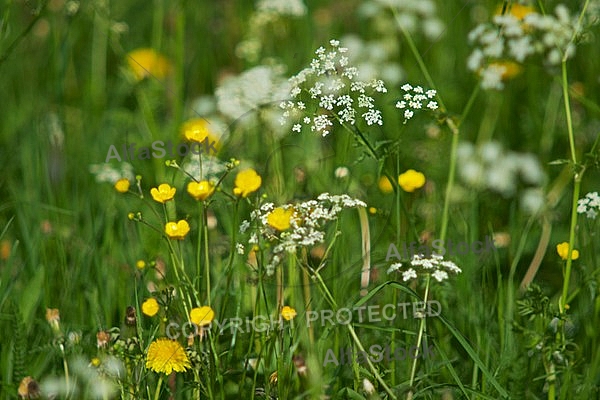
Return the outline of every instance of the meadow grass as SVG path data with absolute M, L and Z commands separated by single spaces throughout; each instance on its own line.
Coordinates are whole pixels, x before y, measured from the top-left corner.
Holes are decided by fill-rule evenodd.
M 0 203 L 0 398 L 131 399 L 271 398 L 430 399 L 600 399 L 600 355 L 597 336 L 600 323 L 598 221 L 595 217 L 600 162 L 598 0 L 565 4 L 570 18 L 556 1 L 518 2 L 350 1 L 166 2 L 5 1 L 0 12 L 0 82 L 1 86 L 0 151 L 2 199 Z M 181 131 L 184 122 L 196 118 L 194 134 L 218 138 L 218 155 L 126 158 L 122 148 L 135 144 L 137 150 L 156 141 L 191 142 Z M 447 256 L 390 257 L 390 244 L 415 243 L 430 249 L 437 241 L 473 243 L 492 236 L 492 250 Z M 329 108 L 321 95 L 310 96 L 320 79 L 331 85 L 335 77 L 348 84 L 342 93 L 354 96 L 355 124 L 343 119 L 341 99 Z M 359 357 L 374 347 L 431 349 L 432 358 Z M 521 60 L 508 47 L 470 69 L 475 48 L 496 45 L 501 38 L 530 55 Z M 352 77 L 351 66 L 385 82 L 386 92 L 366 77 L 364 86 L 373 106 L 362 105 L 350 82 L 363 82 L 363 75 Z M 296 75 L 316 58 L 329 54 L 336 67 L 329 68 L 322 57 L 303 80 Z M 408 304 L 406 315 L 386 318 L 384 305 Z M 396 106 L 404 94 L 416 95 L 424 91 L 420 106 Z M 439 303 L 440 314 L 424 317 L 418 303 Z M 492 30 L 487 39 L 470 34 L 478 25 Z M 312 117 L 326 115 L 332 126 L 322 129 Z M 294 75 L 299 95 L 295 98 L 285 84 Z M 384 123 L 362 115 L 369 110 L 379 110 Z M 123 159 L 105 161 L 112 144 Z M 513 16 L 509 22 L 491 22 L 495 15 Z M 338 358 L 349 347 L 354 351 L 348 362 Z M 132 56 L 135 49 L 148 49 L 143 56 Z M 530 48 L 515 40 L 530 37 Z

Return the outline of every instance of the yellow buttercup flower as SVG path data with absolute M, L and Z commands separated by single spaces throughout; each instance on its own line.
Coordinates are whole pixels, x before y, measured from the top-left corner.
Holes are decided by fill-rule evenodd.
M 181 127 L 181 135 L 187 140 L 192 142 L 205 143 L 213 143 L 214 145 L 212 149 L 207 149 L 205 153 L 210 154 L 209 150 L 218 151 L 219 147 L 217 146 L 219 137 L 215 132 L 210 129 L 211 125 L 209 121 L 204 118 L 194 118 L 183 123 Z
M 556 246 L 557 252 L 559 256 L 560 256 L 562 260 L 567 260 L 569 252 L 569 246 L 568 242 L 562 242 Z M 578 250 L 574 249 L 573 249 L 571 253 L 571 260 L 575 260 L 579 258 L 579 254 Z
M 154 298 L 149 298 L 142 303 L 142 312 L 146 315 L 152 317 L 157 314 L 160 308 L 158 303 L 156 299 Z
M 282 308 L 281 315 L 285 320 L 292 320 L 297 314 L 296 310 L 294 308 L 287 306 L 285 306 Z
M 285 209 L 281 207 L 277 207 L 267 215 L 267 223 L 272 227 L 280 231 L 283 231 L 289 229 L 291 225 L 291 220 L 293 213 L 293 209 Z
M 171 66 L 167 58 L 152 49 L 146 48 L 142 48 L 130 52 L 127 56 L 127 62 L 136 79 L 139 81 L 147 77 L 153 76 L 158 79 L 163 79 L 171 72 Z
M 165 183 L 166 184 L 161 184 L 156 188 L 151 188 L 151 194 L 154 200 L 160 203 L 164 203 L 172 199 L 176 192 L 176 188 L 171 187 L 170 185 Z
M 398 176 L 398 182 L 400 186 L 404 191 L 408 192 L 412 192 L 417 189 L 422 187 L 426 181 L 425 176 L 423 173 L 410 169 Z
M 502 80 L 510 79 L 518 75 L 522 71 L 522 67 L 518 64 L 512 61 L 499 61 L 495 62 L 489 63 L 489 67 L 493 67 L 498 69 L 502 71 L 500 76 Z
M 536 11 L 534 7 L 518 4 L 512 3 L 507 13 L 508 14 L 513 16 L 517 19 L 521 21 L 525 18 L 525 16 Z M 501 4 L 496 10 L 495 15 L 501 15 L 503 7 Z
M 213 309 L 209 306 L 204 306 L 200 307 L 193 308 L 190 312 L 190 321 L 199 326 L 203 326 L 210 325 L 213 320 L 215 316 Z
M 152 342 L 148 348 L 147 355 L 146 368 L 147 368 L 159 373 L 164 373 L 168 376 L 172 372 L 183 372 L 192 366 L 185 351 L 181 344 L 177 341 L 164 338 L 159 338 Z
M 234 194 L 245 198 L 250 194 L 256 191 L 260 188 L 262 181 L 261 177 L 257 173 L 254 169 L 250 168 L 245 170 L 240 171 L 236 176 L 235 181 L 235 186 L 233 190 Z
M 165 228 L 165 232 L 169 238 L 179 240 L 181 240 L 189 233 L 190 229 L 189 225 L 186 220 L 181 220 L 177 222 L 170 222 L 166 223 Z
M 188 193 L 194 198 L 202 201 L 209 197 L 209 196 L 213 194 L 215 189 L 213 184 L 210 181 L 205 180 L 198 182 L 193 181 L 188 184 L 187 189 Z
M 378 182 L 378 186 L 380 190 L 384 193 L 389 193 L 393 192 L 393 189 L 392 184 L 386 176 L 381 176 Z
M 143 270 L 145 268 L 146 264 L 147 263 L 143 260 L 139 260 L 136 262 L 136 266 L 139 270 Z
M 115 184 L 114 187 L 117 191 L 121 193 L 125 193 L 129 191 L 130 183 L 128 179 L 126 178 L 121 178 L 123 179 L 119 179 Z

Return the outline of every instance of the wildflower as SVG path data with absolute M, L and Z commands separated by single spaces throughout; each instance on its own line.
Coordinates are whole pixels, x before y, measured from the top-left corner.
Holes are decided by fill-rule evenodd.
M 199 307 L 193 308 L 190 312 L 190 321 L 197 325 L 201 327 L 206 326 L 211 324 L 215 316 L 213 309 L 209 306 L 204 306 L 197 308 Z
M 350 172 L 348 168 L 346 167 L 338 167 L 334 172 L 335 177 L 339 179 L 342 179 L 347 178 Z
M 186 220 L 180 220 L 177 222 L 167 222 L 165 226 L 165 233 L 170 239 L 181 240 L 189 233 L 190 229 L 189 225 Z
M 202 181 L 198 182 L 193 181 L 188 184 L 187 190 L 190 195 L 197 200 L 203 201 L 207 199 L 211 195 L 213 194 L 215 189 L 213 184 L 207 180 Z
M 40 397 L 41 391 L 38 382 L 30 376 L 26 376 L 28 377 L 23 378 L 19 385 L 18 391 L 18 395 L 23 399 L 35 399 Z
M 143 270 L 145 268 L 146 264 L 147 263 L 143 260 L 138 260 L 136 263 L 136 268 L 140 270 Z
M 380 190 L 384 193 L 389 193 L 393 192 L 393 188 L 392 184 L 389 179 L 385 176 L 381 176 L 378 182 L 378 186 Z
M 245 198 L 250 194 L 256 191 L 260 188 L 262 181 L 261 177 L 257 173 L 254 169 L 250 168 L 245 170 L 241 171 L 236 175 L 235 182 L 235 186 L 233 190 L 234 194 Z
M 99 358 L 95 357 L 91 359 L 90 364 L 91 366 L 96 367 L 100 366 L 101 362 L 101 360 Z
M 156 299 L 154 298 L 150 298 L 146 300 L 145 300 L 142 305 L 142 312 L 146 315 L 150 317 L 152 317 L 157 314 L 160 308 L 158 303 Z
M 164 338 L 159 338 L 152 342 L 148 348 L 147 355 L 146 368 L 150 369 L 158 373 L 164 373 L 168 376 L 172 372 L 183 372 L 192 366 L 185 351 L 179 342 Z
M 334 123 L 354 125 L 359 114 L 367 125 L 383 125 L 381 112 L 375 108 L 375 99 L 369 94 L 383 93 L 387 92 L 384 82 L 379 79 L 364 81 L 357 79 L 359 72 L 357 68 L 349 65 L 349 60 L 347 55 L 348 49 L 340 46 L 340 41 L 330 39 L 328 51 L 322 46 L 315 51 L 316 56 L 312 61 L 309 67 L 301 71 L 289 80 L 292 86 L 289 95 L 291 99 L 280 103 L 280 107 L 283 111 L 282 124 L 291 119 L 302 118 L 292 126 L 292 131 L 300 132 L 303 125 L 309 125 L 312 131 L 319 133 L 323 136 L 328 136 Z M 306 102 L 313 102 L 318 104 L 319 108 L 316 114 L 307 114 Z M 300 94 L 307 94 L 306 98 L 300 98 Z
M 267 219 L 267 223 L 272 227 L 280 231 L 284 231 L 290 228 L 291 224 L 291 220 L 293 213 L 293 209 L 285 209 L 282 207 L 278 207 L 268 214 Z
M 130 185 L 130 181 L 126 178 L 121 178 L 115 183 L 114 187 L 118 192 L 123 193 L 127 193 L 129 190 Z
M 177 189 L 172 187 L 168 184 L 164 183 L 159 185 L 158 188 L 151 188 L 151 194 L 154 200 L 160 203 L 164 203 L 172 199 L 173 199 Z
M 258 243 L 258 234 L 262 235 L 268 241 L 278 241 L 275 245 L 271 247 L 271 254 L 270 261 L 266 266 L 268 274 L 272 274 L 275 268 L 284 258 L 284 253 L 294 253 L 300 247 L 311 247 L 325 241 L 324 225 L 330 221 L 336 220 L 339 213 L 345 208 L 366 207 L 365 203 L 346 195 L 331 195 L 324 192 L 315 199 L 295 204 L 290 204 L 279 207 L 283 210 L 293 209 L 293 215 L 287 220 L 289 227 L 278 235 L 273 235 L 273 228 L 278 229 L 270 224 L 269 219 L 270 214 L 272 223 L 275 207 L 273 203 L 266 203 L 251 213 L 251 221 L 258 224 L 243 220 L 239 231 L 244 232 L 251 226 L 257 226 L 257 232 L 252 232 L 248 243 L 254 245 Z M 278 227 L 285 228 L 287 224 Z
M 281 311 L 281 315 L 285 320 L 289 321 L 293 319 L 294 319 L 297 314 L 295 309 L 291 307 L 288 306 L 284 306 Z
M 493 62 L 488 65 L 491 67 L 498 68 L 501 70 L 500 77 L 503 81 L 504 80 L 510 79 L 516 76 L 522 71 L 522 67 L 518 64 L 512 61 L 508 60 L 509 61 L 503 61 Z
M 53 331 L 56 333 L 60 332 L 60 314 L 58 309 L 53 309 L 47 308 L 46 311 L 46 319 L 47 321 L 50 325 Z
M 403 271 L 402 272 L 402 277 L 404 282 L 418 278 L 419 273 L 429 275 L 439 282 L 445 281 L 449 277 L 448 272 L 456 274 L 463 272 L 453 261 L 444 260 L 443 256 L 436 254 L 432 254 L 431 258 L 426 258 L 419 254 L 415 254 L 410 262 L 410 267 Z M 402 263 L 393 263 L 387 271 L 388 274 L 398 271 L 402 268 Z
M 214 155 L 218 152 L 219 148 L 218 144 L 219 138 L 211 127 L 211 125 L 220 125 L 216 122 L 213 124 L 205 118 L 195 118 L 187 121 L 181 126 L 181 132 L 185 139 L 196 144 L 202 143 L 205 149 L 193 150 L 191 151 L 195 154 L 199 154 L 203 153 L 209 155 L 212 153 Z M 193 149 L 194 144 L 190 145 Z
M 597 192 L 591 192 L 586 194 L 584 198 L 578 200 L 577 212 L 581 214 L 585 213 L 588 219 L 595 219 L 597 215 L 600 210 L 600 197 Z
M 99 348 L 103 348 L 107 346 L 110 341 L 110 335 L 108 332 L 104 331 L 99 331 L 96 336 L 97 336 L 97 347 Z
M 373 207 L 369 207 L 368 211 L 369 211 L 370 214 L 376 214 L 378 210 L 376 209 L 378 208 Z
M 405 123 L 414 116 L 414 112 L 425 108 L 433 111 L 438 109 L 438 103 L 433 100 L 438 92 L 432 89 L 428 90 L 424 90 L 421 86 L 413 86 L 407 83 L 400 88 L 404 91 L 403 99 L 396 103 L 396 108 L 403 110 L 404 122 Z
M 569 251 L 569 246 L 568 242 L 562 242 L 556 246 L 557 252 L 559 256 L 560 256 L 562 260 L 567 260 Z M 575 260 L 579 258 L 579 254 L 578 250 L 574 249 L 573 249 L 571 253 L 571 260 Z
M 521 21 L 528 15 L 536 11 L 534 7 L 519 4 L 513 3 L 508 10 L 508 14 L 514 16 L 517 20 Z M 502 11 L 503 7 L 499 6 L 496 10 L 495 15 L 502 15 Z
M 403 190 L 407 192 L 413 192 L 417 189 L 422 187 L 426 183 L 425 175 L 412 169 L 410 169 L 398 176 L 398 183 Z
M 127 62 L 134 75 L 135 79 L 139 81 L 147 77 L 152 76 L 160 80 L 165 78 L 170 73 L 171 67 L 169 61 L 163 56 L 152 49 L 142 48 L 133 51 L 127 54 Z

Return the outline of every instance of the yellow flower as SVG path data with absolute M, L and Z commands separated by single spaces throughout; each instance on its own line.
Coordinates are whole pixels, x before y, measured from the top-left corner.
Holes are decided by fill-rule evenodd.
M 181 133 L 185 138 L 187 140 L 193 142 L 203 143 L 207 142 L 209 144 L 214 142 L 214 149 L 219 150 L 218 145 L 218 137 L 215 132 L 210 129 L 210 122 L 204 118 L 195 118 L 187 121 L 183 123 L 181 129 Z M 208 150 L 206 153 L 210 153 Z
M 203 181 L 197 182 L 193 181 L 188 184 L 187 189 L 188 193 L 197 200 L 203 201 L 211 195 L 212 195 L 215 189 L 213 184 L 210 181 L 204 180 Z
M 59 309 L 53 309 L 47 308 L 46 311 L 46 319 L 47 321 L 50 325 L 52 329 L 56 332 L 60 331 L 60 314 Z
M 121 178 L 123 179 L 119 179 L 115 184 L 114 187 L 117 191 L 121 193 L 125 193 L 128 192 L 130 185 L 130 183 L 128 179 L 126 178 Z
M 291 218 L 293 214 L 293 209 L 285 209 L 281 207 L 277 207 L 267 215 L 267 223 L 272 227 L 280 231 L 287 230 L 291 225 Z
M 92 357 L 90 364 L 95 367 L 96 367 L 100 366 L 101 362 L 101 360 L 99 358 L 95 357 L 93 359 Z
M 142 305 L 142 312 L 146 315 L 152 317 L 158 313 L 160 307 L 156 299 L 154 298 L 150 298 L 146 300 L 145 300 Z
M 130 52 L 127 56 L 127 62 L 135 77 L 139 81 L 147 77 L 152 76 L 158 79 L 163 79 L 170 73 L 171 67 L 169 61 L 159 53 L 150 48 L 142 48 Z
M 384 193 L 389 193 L 393 192 L 393 188 L 391 183 L 387 177 L 386 176 L 382 176 L 379 180 L 378 182 L 378 186 L 380 190 Z
M 214 318 L 215 314 L 213 310 L 210 306 L 204 306 L 200 307 L 193 308 L 190 312 L 190 321 L 199 326 L 203 326 L 210 325 Z
M 152 342 L 148 348 L 147 355 L 146 368 L 147 368 L 159 373 L 164 373 L 168 376 L 172 371 L 183 372 L 192 366 L 185 351 L 181 344 L 177 341 L 164 338 L 159 338 Z
M 562 242 L 556 246 L 557 252 L 559 256 L 560 256 L 562 260 L 567 260 L 569 251 L 569 246 L 568 242 Z M 575 260 L 579 258 L 579 254 L 578 250 L 574 249 L 573 249 L 571 253 L 571 260 Z
M 177 222 L 168 222 L 165 226 L 165 232 L 169 238 L 178 240 L 182 240 L 189 232 L 190 228 L 186 220 L 181 220 Z
M 496 61 L 498 62 L 493 62 L 488 65 L 495 68 L 501 69 L 501 79 L 504 80 L 510 79 L 518 75 L 522 71 L 522 67 L 518 64 L 512 61 Z
M 291 307 L 287 306 L 282 307 L 281 316 L 285 319 L 289 321 L 293 319 L 297 314 L 295 309 Z
M 374 207 L 370 207 L 368 210 L 370 214 L 376 214 L 378 210 L 376 210 L 378 209 Z
M 424 174 L 416 171 L 412 169 L 410 169 L 398 176 L 398 182 L 400 186 L 404 191 L 408 192 L 412 192 L 417 189 L 422 187 L 426 181 Z
M 521 21 L 525 18 L 526 15 L 536 12 L 535 8 L 528 6 L 513 3 L 510 7 L 507 13 L 513 16 L 517 19 Z M 503 7 L 501 4 L 496 10 L 495 15 L 501 15 Z
M 260 188 L 262 181 L 261 177 L 257 173 L 254 169 L 250 168 L 250 169 L 243 170 L 238 173 L 235 179 L 235 186 L 233 190 L 233 193 L 238 196 L 246 197 L 250 194 L 256 191 Z
M 161 184 L 156 188 L 151 188 L 151 194 L 154 200 L 158 202 L 163 204 L 167 201 L 172 200 L 176 192 L 176 188 L 171 187 L 169 184 Z
M 143 270 L 145 268 L 146 264 L 144 260 L 139 260 L 136 262 L 136 266 L 139 270 Z

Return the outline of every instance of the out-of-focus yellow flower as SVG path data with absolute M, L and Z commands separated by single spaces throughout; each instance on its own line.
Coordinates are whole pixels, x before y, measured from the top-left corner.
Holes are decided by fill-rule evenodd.
M 205 149 L 206 154 L 214 153 L 219 150 L 218 141 L 218 135 L 211 129 L 210 122 L 204 118 L 194 118 L 183 123 L 181 127 L 181 135 L 187 140 L 192 142 L 212 144 L 214 147 Z
M 101 360 L 99 358 L 95 357 L 93 358 L 92 358 L 90 363 L 93 367 L 97 367 L 100 366 L 101 362 Z
M 165 232 L 169 238 L 178 240 L 182 240 L 189 233 L 190 229 L 189 225 L 186 220 L 181 220 L 177 222 L 170 222 L 166 223 L 165 228 Z
M 410 169 L 405 172 L 399 175 L 398 180 L 399 185 L 404 191 L 408 192 L 412 192 L 417 189 L 422 187 L 426 181 L 425 176 L 423 173 Z
M 560 256 L 562 260 L 567 260 L 569 252 L 569 246 L 568 242 L 562 242 L 556 246 L 557 252 L 559 256 Z M 571 253 L 571 260 L 575 260 L 579 258 L 579 254 L 578 250 L 574 249 L 573 249 Z
M 238 196 L 245 197 L 259 189 L 262 183 L 262 179 L 261 178 L 254 169 L 250 168 L 245 170 L 240 171 L 236 176 L 235 181 L 235 186 L 233 190 L 233 193 Z
M 142 312 L 146 315 L 150 317 L 152 317 L 157 314 L 160 308 L 159 304 L 155 298 L 149 298 L 142 303 Z
M 172 199 L 176 192 L 176 188 L 171 187 L 169 184 L 164 183 L 159 185 L 158 188 L 151 188 L 151 194 L 154 200 L 160 203 L 164 203 Z
M 126 178 L 121 178 L 123 179 L 119 179 L 115 184 L 114 187 L 117 191 L 121 193 L 125 193 L 128 192 L 130 185 L 130 183 L 128 179 Z
M 183 372 L 192 366 L 185 351 L 181 344 L 177 341 L 164 338 L 159 338 L 152 342 L 148 348 L 147 355 L 146 368 L 147 368 L 159 373 L 164 373 L 167 375 L 174 371 L 179 372 Z
M 136 262 L 136 266 L 139 270 L 143 270 L 145 268 L 146 264 L 147 263 L 143 260 L 139 260 Z
M 497 61 L 489 64 L 490 67 L 496 68 L 502 71 L 500 76 L 502 80 L 506 80 L 511 79 L 520 74 L 523 68 L 518 64 L 512 61 Z
M 203 181 L 197 182 L 193 181 L 188 184 L 187 189 L 188 193 L 194 198 L 201 201 L 206 200 L 209 196 L 213 194 L 215 189 L 213 184 L 209 181 L 205 180 L 201 180 Z
M 213 320 L 215 316 L 213 309 L 209 306 L 204 306 L 200 307 L 193 308 L 190 312 L 190 318 L 191 322 L 192 322 L 198 326 L 205 326 L 210 325 Z
M 381 176 L 378 182 L 378 186 L 380 190 L 384 193 L 389 193 L 393 192 L 393 189 L 392 184 L 386 176 Z
M 293 209 L 285 209 L 281 207 L 277 207 L 267 215 L 267 223 L 272 227 L 280 231 L 283 231 L 289 229 L 291 225 L 291 220 L 293 213 Z
M 296 310 L 294 308 L 287 306 L 285 306 L 282 308 L 281 315 L 284 319 L 289 321 L 293 319 L 297 314 Z
M 525 18 L 525 16 L 536 11 L 534 7 L 517 4 L 513 3 L 509 8 L 507 14 L 511 15 L 521 21 Z M 495 15 L 501 15 L 502 13 L 503 5 L 499 5 L 496 10 Z
M 131 51 L 127 56 L 127 62 L 136 79 L 139 81 L 147 77 L 152 76 L 158 79 L 164 79 L 171 72 L 171 66 L 167 58 L 166 58 L 159 53 L 149 48 L 142 48 Z
M 27 376 L 21 381 L 18 390 L 18 395 L 23 399 L 36 399 L 40 397 L 41 391 L 38 382 L 34 380 L 31 376 Z
M 56 332 L 60 331 L 60 314 L 58 309 L 53 309 L 47 308 L 46 311 L 46 319 L 47 321 L 50 325 L 52 329 Z
M 370 214 L 376 214 L 378 210 L 376 210 L 378 209 L 374 207 L 370 207 L 368 210 Z

